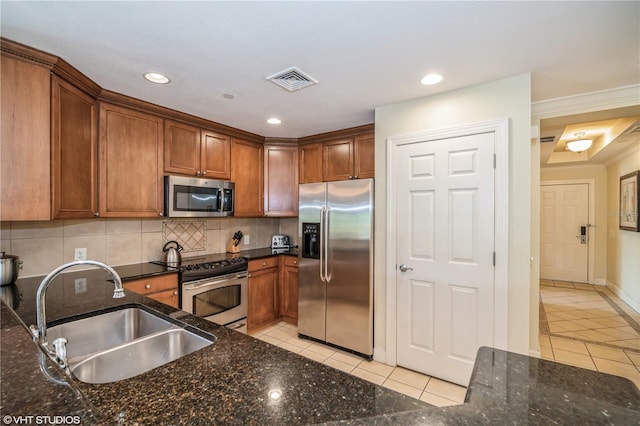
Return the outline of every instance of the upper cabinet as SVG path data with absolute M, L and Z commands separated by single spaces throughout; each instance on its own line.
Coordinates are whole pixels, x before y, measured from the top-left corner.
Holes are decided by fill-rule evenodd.
M 90 218 L 99 215 L 97 204 L 97 104 L 95 99 L 54 74 L 51 78 L 51 143 L 52 215 L 54 219 L 73 218 Z
M 263 215 L 263 154 L 264 148 L 262 144 L 233 138 L 231 146 L 231 181 L 235 183 L 235 196 L 234 215 L 240 217 L 258 217 Z
M 165 119 L 164 140 L 164 172 L 169 173 L 176 173 L 194 176 L 229 180 L 231 176 L 231 141 L 229 136 L 222 135 L 193 126 Z
M 100 110 L 100 214 L 104 217 L 154 217 L 163 216 L 163 121 L 160 117 L 101 102 Z
M 323 181 L 329 181 L 355 179 L 374 178 L 374 137 L 373 133 L 368 133 L 348 138 L 328 141 L 323 144 Z
M 264 187 L 264 216 L 291 217 L 298 216 L 298 147 L 295 145 L 291 146 L 265 145 L 264 150 L 264 172 L 265 176 Z
M 352 128 L 299 138 L 299 157 L 300 161 L 299 172 L 300 183 L 315 183 L 325 181 L 331 181 L 355 179 L 374 178 L 375 147 L 374 124 L 370 124 Z
M 1 102 L 0 107 L 1 131 L 0 148 L 2 189 L 0 193 L 0 217 L 3 221 L 24 220 L 49 220 L 51 215 L 50 122 L 50 100 L 51 95 L 50 72 L 47 68 L 3 55 L 1 61 Z
M 299 183 L 315 183 L 322 182 L 322 164 L 323 144 L 318 142 L 319 143 L 312 143 L 299 146 Z

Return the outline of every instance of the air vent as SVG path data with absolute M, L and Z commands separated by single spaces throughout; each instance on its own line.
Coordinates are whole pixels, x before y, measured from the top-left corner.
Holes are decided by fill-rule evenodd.
M 541 137 L 540 139 L 540 143 L 549 143 L 554 141 L 555 140 L 555 136 L 549 136 L 545 137 Z
M 266 79 L 282 87 L 287 90 L 292 92 L 318 83 L 318 81 L 294 66 L 266 77 Z

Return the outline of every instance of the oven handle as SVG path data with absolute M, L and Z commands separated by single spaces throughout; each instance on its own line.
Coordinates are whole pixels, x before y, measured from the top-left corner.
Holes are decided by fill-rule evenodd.
M 225 276 L 224 278 L 219 279 L 211 281 L 212 280 L 203 280 L 199 282 L 193 283 L 183 283 L 183 290 L 188 290 L 199 289 L 204 287 L 213 286 L 222 283 L 231 279 L 240 279 L 245 278 L 249 275 L 246 273 L 240 273 L 232 277 Z

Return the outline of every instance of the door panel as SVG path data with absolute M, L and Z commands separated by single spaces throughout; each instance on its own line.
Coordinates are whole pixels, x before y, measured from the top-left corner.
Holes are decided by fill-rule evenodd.
M 397 230 L 396 234 L 397 262 L 410 268 L 403 272 L 397 269 L 397 363 L 402 366 L 463 385 L 468 384 L 477 349 L 482 345 L 493 346 L 493 302 L 494 280 L 493 260 L 494 240 L 494 180 L 493 155 L 495 148 L 495 133 L 486 133 L 405 144 L 397 146 Z
M 588 244 L 580 242 L 580 227 L 588 225 L 589 192 L 588 183 L 583 184 L 550 184 L 541 186 L 541 266 L 540 277 L 545 279 L 581 282 L 588 282 Z

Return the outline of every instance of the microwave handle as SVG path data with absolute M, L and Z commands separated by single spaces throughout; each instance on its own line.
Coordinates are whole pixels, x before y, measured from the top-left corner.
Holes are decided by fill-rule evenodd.
M 217 198 L 217 206 L 216 211 L 218 212 L 222 212 L 223 204 L 223 198 L 224 194 L 223 189 L 219 188 L 218 187 Z

